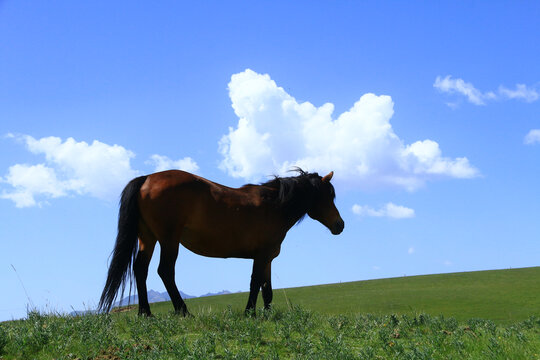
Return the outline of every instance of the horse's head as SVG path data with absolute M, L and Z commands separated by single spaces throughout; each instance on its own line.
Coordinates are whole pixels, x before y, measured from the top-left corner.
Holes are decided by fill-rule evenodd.
M 309 217 L 320 222 L 330 230 L 333 235 L 338 235 L 344 230 L 344 222 L 339 213 L 334 203 L 335 195 L 334 187 L 330 182 L 334 172 L 330 172 L 329 174 L 321 178 L 321 183 L 315 198 L 313 204 L 307 213 Z

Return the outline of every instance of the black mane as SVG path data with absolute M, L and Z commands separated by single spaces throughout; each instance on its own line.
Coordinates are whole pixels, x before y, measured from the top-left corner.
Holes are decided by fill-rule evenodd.
M 306 214 L 316 198 L 319 191 L 322 185 L 322 178 L 316 173 L 309 173 L 298 167 L 292 170 L 298 173 L 298 176 L 284 177 L 280 177 L 276 176 L 272 179 L 259 185 L 270 189 L 262 194 L 264 198 L 271 201 L 276 205 L 283 208 L 286 216 L 296 219 L 295 222 L 300 222 Z

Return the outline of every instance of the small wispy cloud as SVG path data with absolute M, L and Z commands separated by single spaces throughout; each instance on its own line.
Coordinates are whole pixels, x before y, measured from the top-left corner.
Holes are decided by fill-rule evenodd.
M 413 255 L 411 254 L 415 253 L 415 248 L 413 247 L 409 247 L 408 252 L 409 255 Z
M 459 94 L 465 96 L 470 103 L 477 105 L 486 105 L 487 101 L 498 100 L 506 100 L 513 99 L 522 100 L 526 102 L 533 102 L 539 99 L 540 95 L 535 88 L 522 84 L 516 84 L 514 89 L 510 89 L 502 85 L 499 86 L 497 93 L 493 91 L 487 91 L 483 92 L 479 90 L 471 83 L 459 78 L 454 78 L 450 75 L 444 76 L 446 77 L 437 76 L 433 85 L 437 89 L 441 92 L 451 94 Z M 452 108 L 456 108 L 457 104 L 454 102 L 447 102 L 447 105 Z
M 442 263 L 446 266 L 450 266 L 454 264 L 450 261 L 448 260 L 446 260 Z
M 527 134 L 524 139 L 524 143 L 528 145 L 531 145 L 536 143 L 540 143 L 540 129 L 531 129 Z
M 485 100 L 494 99 L 496 96 L 493 92 L 489 92 L 483 93 L 474 87 L 472 83 L 465 82 L 464 80 L 459 78 L 455 79 L 448 75 L 445 77 L 437 76 L 437 77 L 433 86 L 442 92 L 449 93 L 458 93 L 463 95 L 467 97 L 468 101 L 476 105 L 485 105 Z
M 515 90 L 508 89 L 503 86 L 499 86 L 499 94 L 503 97 L 510 99 L 518 99 L 523 100 L 527 102 L 533 102 L 537 100 L 540 96 L 538 92 L 535 89 L 528 87 L 524 84 L 516 84 Z
M 362 205 L 354 204 L 352 208 L 353 213 L 360 216 L 379 217 L 387 217 L 397 219 L 407 218 L 411 218 L 415 216 L 415 212 L 413 209 L 398 205 L 389 202 L 378 209 L 375 209 L 371 207 L 366 205 Z

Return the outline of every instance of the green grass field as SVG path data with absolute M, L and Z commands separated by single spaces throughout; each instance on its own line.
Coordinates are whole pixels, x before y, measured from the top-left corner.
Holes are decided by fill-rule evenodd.
M 524 320 L 532 315 L 540 315 L 540 267 L 527 268 L 405 277 L 334 284 L 274 290 L 274 306 L 285 309 L 291 304 L 300 306 L 305 309 L 325 314 L 357 314 L 368 313 L 382 315 L 423 313 L 453 317 L 459 320 L 478 318 L 488 319 L 501 324 Z M 197 312 L 214 310 L 219 311 L 226 309 L 229 305 L 234 309 L 242 310 L 247 302 L 247 292 L 225 295 L 186 300 L 189 310 Z M 160 313 L 171 311 L 173 305 L 169 302 L 151 304 L 153 312 Z
M 135 310 L 109 314 L 92 314 L 74 317 L 65 315 L 30 312 L 26 319 L 0 323 L 0 359 L 93 359 L 97 360 L 140 359 L 472 359 L 540 359 L 540 267 L 532 268 L 397 278 L 297 288 L 275 291 L 275 307 L 270 311 L 258 311 L 255 318 L 244 316 L 243 310 L 247 297 L 243 293 L 187 300 L 192 316 L 186 318 L 173 314 L 170 302 L 151 304 L 155 316 L 150 318 L 136 316 Z

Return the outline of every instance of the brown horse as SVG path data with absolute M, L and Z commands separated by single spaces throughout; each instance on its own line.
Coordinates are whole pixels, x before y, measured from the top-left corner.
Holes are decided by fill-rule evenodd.
M 160 243 L 161 251 L 158 272 L 170 296 L 176 312 L 186 315 L 188 311 L 175 283 L 175 265 L 180 243 L 193 252 L 204 256 L 225 258 L 234 257 L 254 260 L 246 312 L 254 311 L 261 286 L 265 309 L 269 308 L 272 298 L 271 275 L 271 262 L 280 252 L 280 248 L 288 230 L 307 215 L 323 224 L 335 235 L 340 234 L 344 228 L 344 222 L 334 204 L 335 192 L 330 182 L 333 172 L 323 177 L 297 168 L 298 176 L 290 177 L 277 177 L 260 185 L 245 185 L 237 189 L 224 186 L 184 171 L 172 170 L 135 178 L 124 189 L 121 196 L 117 237 L 106 282 L 99 304 L 100 310 L 109 312 L 121 286 L 123 294 L 128 278 L 131 287 L 133 273 L 135 277 L 139 299 L 139 314 L 151 315 L 147 294 L 146 281 L 149 265 L 156 242 Z

